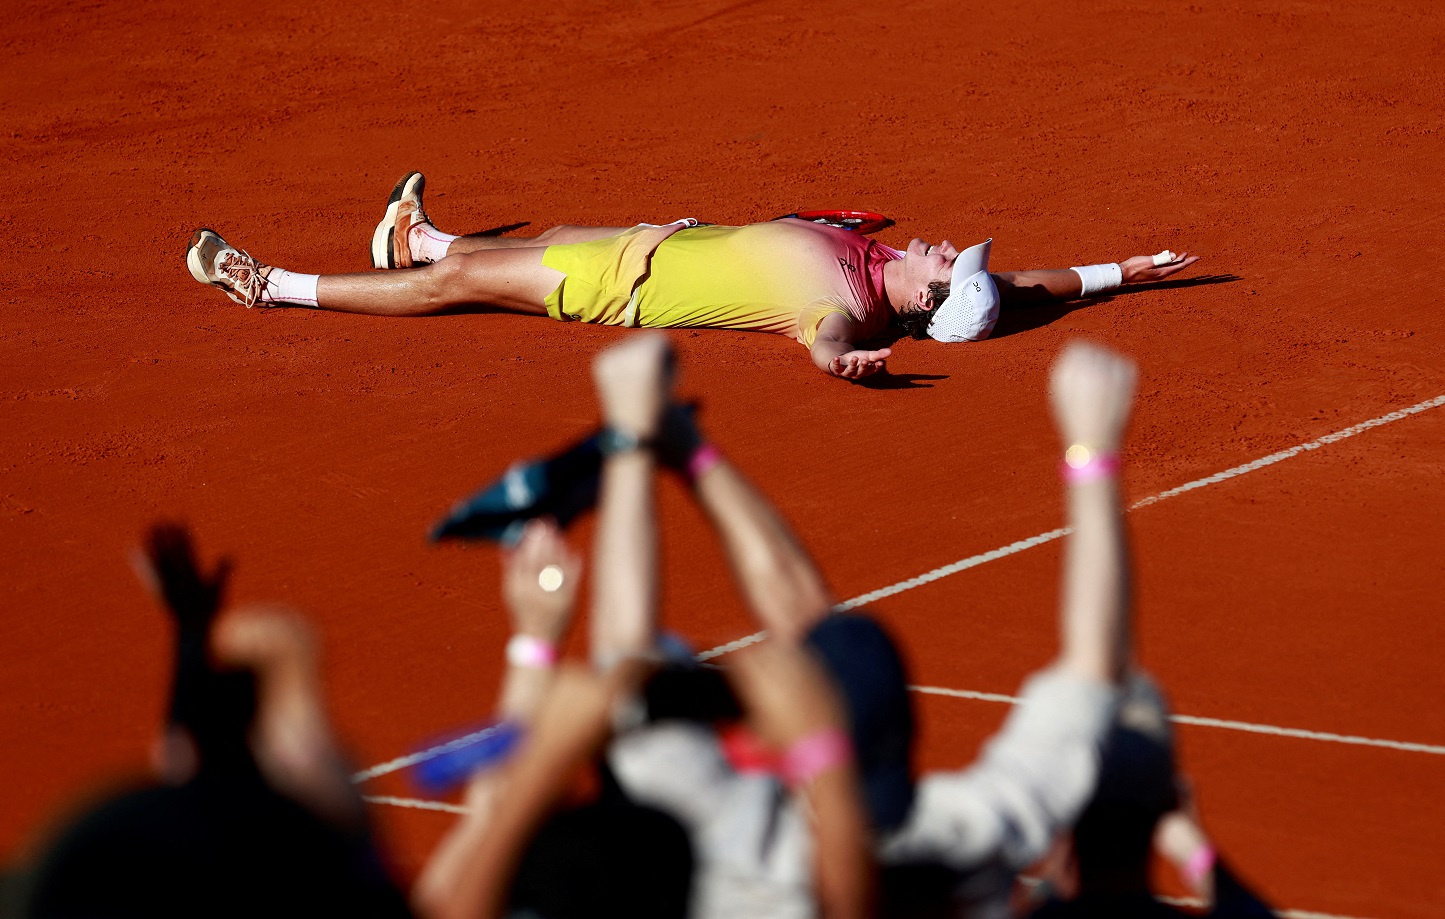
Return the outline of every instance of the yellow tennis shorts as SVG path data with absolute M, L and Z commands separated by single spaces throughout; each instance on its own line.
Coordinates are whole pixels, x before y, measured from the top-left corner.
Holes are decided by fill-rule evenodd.
M 634 293 L 639 283 L 647 274 L 652 254 L 661 242 L 681 228 L 677 223 L 664 226 L 639 225 L 613 236 L 591 241 L 550 246 L 544 251 L 542 264 L 567 276 L 544 301 L 548 314 L 559 321 L 579 321 L 599 324 L 632 326 L 636 324 L 636 304 Z

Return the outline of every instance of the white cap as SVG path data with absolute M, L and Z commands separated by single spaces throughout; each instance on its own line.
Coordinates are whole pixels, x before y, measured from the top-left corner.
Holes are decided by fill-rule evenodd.
M 999 312 L 999 293 L 987 269 L 992 239 L 962 251 L 957 257 L 952 268 L 949 297 L 935 310 L 928 332 L 930 337 L 941 342 L 976 341 L 986 339 L 994 328 Z

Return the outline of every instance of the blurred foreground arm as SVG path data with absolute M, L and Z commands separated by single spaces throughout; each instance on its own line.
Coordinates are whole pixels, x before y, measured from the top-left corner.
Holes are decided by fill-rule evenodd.
M 582 559 L 569 547 L 563 534 L 551 520 L 531 520 L 516 547 L 505 554 L 502 593 L 511 621 L 513 637 L 509 646 L 507 667 L 503 681 L 498 713 L 511 722 L 530 723 L 549 683 L 557 649 L 566 634 L 575 606 L 582 576 Z
M 350 778 L 347 762 L 333 734 L 325 706 L 316 641 L 311 627 L 300 615 L 285 609 L 255 607 L 234 612 L 219 623 L 212 643 L 217 659 L 227 665 L 255 673 L 257 705 L 250 738 L 255 760 L 270 785 L 339 827 L 360 831 L 365 825 L 364 806 Z
M 653 489 L 654 460 L 651 448 L 671 383 L 671 351 L 662 335 L 640 335 L 603 352 L 594 363 L 594 376 L 610 443 L 603 468 L 595 546 L 595 576 L 591 643 L 593 660 L 600 670 L 610 672 L 620 663 L 645 656 L 653 650 L 657 602 L 658 559 Z M 522 846 L 543 815 L 558 789 L 523 768 L 535 745 L 530 738 L 523 756 L 506 771 L 480 774 L 469 786 L 466 799 L 470 810 L 436 851 L 414 889 L 416 910 L 431 916 L 462 915 L 452 911 L 457 902 L 500 901 Z M 552 524 L 532 523 L 508 561 L 503 587 L 517 634 L 555 643 L 563 634 L 582 568 Z M 535 699 L 549 687 L 550 669 L 512 667 L 505 683 L 503 710 L 509 717 L 530 715 Z M 557 686 L 533 725 L 532 735 L 557 741 L 559 727 L 547 720 L 557 708 L 553 697 L 565 687 Z M 524 819 L 517 810 L 518 800 L 529 798 L 540 811 Z M 518 851 L 506 854 L 498 838 L 511 839 Z M 581 692 L 574 684 L 565 690 L 573 696 Z M 549 565 L 556 570 L 542 578 Z
M 595 756 L 609 734 L 611 708 L 616 697 L 635 688 L 636 675 L 631 665 L 620 667 L 604 678 L 577 666 L 564 666 L 558 671 L 518 756 L 505 769 L 505 794 L 497 797 L 484 832 L 472 837 L 472 846 L 459 857 L 452 876 L 414 892 L 413 905 L 419 914 L 436 919 L 491 919 L 502 915 L 512 880 L 529 840 L 573 780 L 579 767 Z
M 1133 363 L 1103 349 L 1082 343 L 1068 345 L 1052 370 L 1050 394 L 1056 422 L 1065 447 L 1068 518 L 1072 533 L 1066 540 L 1062 592 L 1060 664 L 1074 674 L 1107 683 L 1120 683 L 1129 658 L 1129 583 L 1123 518 L 1117 479 L 1118 453 L 1131 410 L 1136 372 Z
M 875 869 L 872 842 L 858 776 L 849 747 L 848 754 L 815 760 L 803 775 L 789 776 L 795 794 L 805 799 L 811 823 L 814 848 L 814 875 L 819 914 L 827 919 L 861 919 L 874 914 Z M 728 676 L 738 694 L 750 724 L 760 738 L 784 753 L 785 762 L 801 747 L 847 736 L 847 721 L 843 706 L 824 671 L 805 649 L 796 645 L 771 642 L 745 650 L 732 658 Z
M 1201 825 L 1191 789 L 1182 776 L 1176 783 L 1180 790 L 1180 807 L 1162 818 L 1155 832 L 1154 845 L 1157 853 L 1171 863 L 1192 893 L 1209 905 L 1206 916 L 1216 919 L 1269 919 L 1276 914 L 1258 895 L 1234 875 L 1216 851 Z
M 257 767 L 269 786 L 345 831 L 365 831 L 365 814 L 325 708 L 318 649 L 313 630 L 300 614 L 279 608 L 251 607 L 218 619 L 230 564 L 224 559 L 208 573 L 201 568 L 189 531 L 180 524 L 166 523 L 153 527 L 137 566 L 141 576 L 167 607 L 177 626 L 176 667 L 169 720 L 158 758 L 161 776 L 173 784 L 185 782 L 199 772 L 244 772 Z
M 604 423 L 603 443 L 604 459 L 594 553 L 594 581 L 591 645 L 594 664 L 605 671 L 621 660 L 650 654 L 654 646 L 658 599 L 658 547 L 653 488 L 655 465 L 653 447 L 672 384 L 672 351 L 664 335 L 652 333 L 633 336 L 623 344 L 604 350 L 594 362 L 593 371 Z
M 521 655 L 509 648 L 498 708 L 503 719 L 531 726 L 551 684 L 554 670 L 551 656 L 564 637 L 573 613 L 583 567 L 580 558 L 569 548 L 561 532 L 549 520 L 530 521 L 517 547 L 504 555 L 502 593 L 511 621 L 514 641 L 522 640 Z M 478 771 L 468 782 L 463 799 L 469 811 L 457 821 L 433 851 L 412 890 L 414 908 L 423 915 L 434 915 L 456 885 L 470 858 L 488 833 L 497 796 L 506 788 L 507 769 Z
M 670 409 L 664 429 L 670 454 L 679 456 L 683 465 L 693 464 L 695 494 L 723 543 L 736 580 L 755 615 L 775 639 L 797 643 L 834 604 L 820 571 L 775 508 L 713 445 L 704 445 L 699 434 L 681 408 Z
M 1033 675 L 1020 693 L 1021 701 L 972 766 L 957 772 L 928 774 L 922 781 L 906 828 L 888 841 L 884 854 L 892 861 L 939 861 L 965 871 L 996 863 L 1012 871 L 1021 870 L 1044 854 L 1054 837 L 1076 819 L 1095 788 L 1103 744 L 1113 721 L 1121 681 L 1129 658 L 1129 604 L 1127 559 L 1117 481 L 1117 453 L 1132 402 L 1135 370 L 1130 362 L 1096 347 L 1076 343 L 1067 347 L 1054 366 L 1051 382 L 1052 407 L 1071 462 L 1066 477 L 1069 534 L 1065 548 L 1060 621 L 1061 649 L 1053 665 Z

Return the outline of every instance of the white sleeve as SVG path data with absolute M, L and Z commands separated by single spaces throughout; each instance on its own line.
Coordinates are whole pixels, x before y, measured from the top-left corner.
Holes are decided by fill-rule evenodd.
M 668 811 L 693 828 L 707 824 L 725 804 L 729 790 L 738 778 L 724 757 L 715 735 L 707 726 L 681 721 L 661 721 L 630 730 L 614 739 L 608 750 L 608 762 L 624 791 L 637 802 Z
M 1072 824 L 1094 791 L 1104 742 L 1114 717 L 1119 691 L 1112 685 L 1075 676 L 1056 668 L 1038 672 L 1025 685 L 1020 702 L 974 764 L 962 771 L 930 774 L 921 779 L 907 824 L 884 843 L 881 854 L 888 863 L 931 861 L 966 871 L 994 861 L 1018 871 L 1043 855 L 1056 833 Z

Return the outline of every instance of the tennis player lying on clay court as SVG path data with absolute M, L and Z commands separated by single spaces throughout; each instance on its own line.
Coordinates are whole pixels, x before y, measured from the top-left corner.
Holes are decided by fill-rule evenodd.
M 375 269 L 418 268 L 390 274 L 308 275 L 264 265 L 205 227 L 195 232 L 186 258 L 191 275 L 249 307 L 302 306 L 375 315 L 424 315 L 473 304 L 557 319 L 634 327 L 692 327 L 763 331 L 789 335 L 808 347 L 815 366 L 831 375 L 856 380 L 884 370 L 890 348 L 866 348 L 895 326 L 910 336 L 948 342 L 983 340 L 992 332 L 1001 306 L 1089 298 L 1124 284 L 1162 280 L 1193 264 L 1199 257 L 1168 252 L 1102 265 L 991 274 L 987 270 L 991 239 L 960 252 L 948 240 L 934 246 L 916 238 L 901 252 L 845 229 L 790 218 L 739 227 L 700 225 L 692 219 L 630 227 L 557 226 L 534 237 L 454 236 L 438 231 L 423 211 L 424 176 L 413 171 L 399 181 L 371 241 Z

